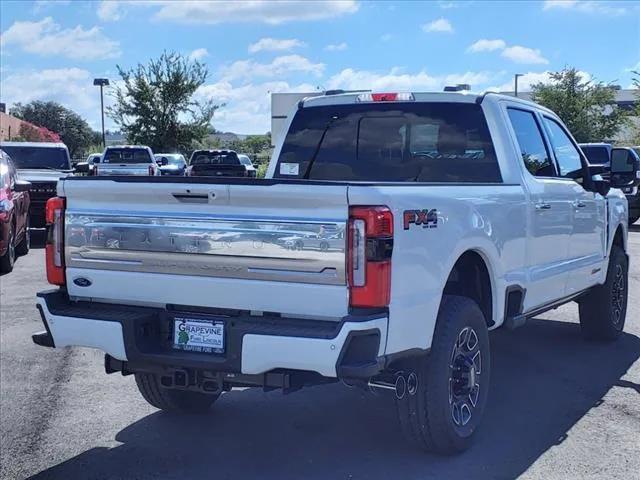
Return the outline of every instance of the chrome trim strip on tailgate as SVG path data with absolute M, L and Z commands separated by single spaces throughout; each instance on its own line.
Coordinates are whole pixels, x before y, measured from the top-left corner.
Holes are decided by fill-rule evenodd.
M 337 285 L 345 285 L 345 232 L 346 224 L 344 220 L 288 219 L 240 219 L 183 215 L 179 217 L 157 212 L 145 215 L 137 214 L 67 211 L 65 222 L 65 254 L 68 267 L 217 277 Z

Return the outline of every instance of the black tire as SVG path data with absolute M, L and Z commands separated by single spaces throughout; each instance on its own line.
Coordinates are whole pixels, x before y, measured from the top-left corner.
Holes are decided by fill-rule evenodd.
M 587 340 L 606 341 L 612 341 L 617 339 L 623 330 L 626 317 L 628 290 L 628 258 L 620 246 L 612 245 L 605 283 L 594 287 L 579 301 L 579 314 L 582 334 Z
M 135 378 L 138 388 L 144 399 L 153 406 L 159 409 L 167 411 L 176 411 L 184 413 L 206 413 L 214 402 L 219 398 L 219 395 L 201 393 L 182 390 L 164 388 L 160 383 L 159 376 L 151 373 L 136 373 Z
M 12 271 L 14 266 L 16 253 L 15 250 L 15 228 L 12 221 L 10 224 L 8 236 L 7 247 L 4 255 L 0 256 L 0 273 L 8 273 Z
M 488 396 L 490 373 L 490 348 L 486 321 L 478 305 L 472 300 L 465 297 L 444 295 L 440 308 L 430 354 L 415 359 L 411 362 L 417 377 L 417 382 L 412 393 L 408 381 L 405 395 L 396 401 L 400 423 L 405 436 L 415 445 L 424 450 L 442 454 L 450 454 L 460 452 L 468 448 L 474 433 L 481 421 Z M 472 349 L 473 337 L 476 341 Z
M 26 221 L 26 228 L 23 237 L 21 241 L 16 247 L 16 254 L 19 256 L 23 256 L 28 254 L 30 247 L 30 218 L 31 217 L 27 216 Z
M 321 242 L 319 247 L 321 251 L 328 251 L 329 247 L 329 246 L 328 242 Z

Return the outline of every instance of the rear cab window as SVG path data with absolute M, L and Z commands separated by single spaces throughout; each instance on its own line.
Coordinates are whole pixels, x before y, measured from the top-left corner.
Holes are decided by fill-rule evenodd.
M 325 106 L 308 106 L 297 111 L 284 141 L 273 178 L 304 178 L 316 180 L 379 181 L 402 182 L 406 181 L 460 183 L 501 183 L 502 179 L 495 152 L 482 108 L 474 103 L 444 102 L 397 102 L 391 103 L 361 103 Z
M 610 162 L 610 156 L 609 149 L 604 146 L 581 146 L 580 148 L 587 158 L 590 164 L 595 165 L 604 165 Z
M 154 161 L 146 148 L 108 148 L 104 154 L 104 158 L 101 163 L 136 164 L 142 164 L 151 163 Z
M 39 169 L 62 170 L 67 170 L 71 168 L 70 158 L 67 150 L 61 147 L 37 146 L 26 146 L 4 145 L 1 148 L 11 157 L 17 169 Z
M 237 154 L 234 152 L 219 152 L 201 151 L 197 151 L 192 154 L 190 165 L 239 165 L 241 164 Z

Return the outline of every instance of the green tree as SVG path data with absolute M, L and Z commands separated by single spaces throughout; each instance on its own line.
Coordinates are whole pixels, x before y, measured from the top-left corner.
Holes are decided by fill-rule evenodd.
M 72 157 L 83 152 L 86 148 L 94 143 L 98 133 L 93 131 L 88 124 L 80 115 L 56 102 L 50 101 L 33 101 L 24 105 L 20 103 L 15 104 L 9 112 L 14 116 L 40 127 L 43 127 L 53 132 L 58 133 L 62 142 L 65 143 Z
M 189 150 L 193 143 L 204 139 L 211 127 L 210 123 L 218 106 L 210 100 L 201 102 L 195 99 L 196 92 L 205 82 L 208 76 L 208 70 L 204 64 L 176 53 L 164 52 L 159 58 L 150 60 L 147 66 L 140 64 L 135 68 L 127 70 L 117 66 L 122 82 L 112 89 L 116 104 L 106 110 L 120 128 L 130 143 L 149 145 L 154 151 Z
M 255 135 L 244 138 L 243 145 L 246 151 L 256 155 L 269 148 L 270 148 L 270 138 L 266 135 Z
M 551 73 L 551 84 L 539 83 L 532 86 L 532 99 L 536 102 L 551 109 L 562 119 L 578 142 L 602 141 L 612 139 L 627 120 L 626 113 L 615 104 L 615 95 L 616 91 L 613 85 L 597 81 L 585 80 L 577 69 L 567 67 L 559 72 Z

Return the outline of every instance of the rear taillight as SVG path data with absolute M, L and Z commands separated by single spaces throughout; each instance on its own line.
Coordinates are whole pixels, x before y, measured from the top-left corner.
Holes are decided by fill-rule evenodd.
M 360 206 L 349 208 L 348 275 L 351 307 L 385 307 L 389 305 L 390 299 L 391 273 L 391 257 L 393 245 L 393 216 L 391 210 L 385 206 Z
M 64 250 L 64 221 L 65 199 L 58 197 L 52 197 L 47 202 L 46 207 L 47 241 L 45 249 L 46 261 L 47 280 L 52 284 L 61 286 L 65 285 Z

